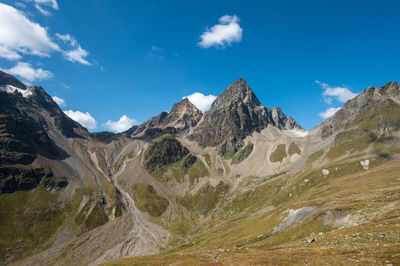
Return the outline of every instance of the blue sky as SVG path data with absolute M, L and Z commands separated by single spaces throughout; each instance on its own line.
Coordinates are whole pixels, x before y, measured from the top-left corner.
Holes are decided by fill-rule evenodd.
M 390 81 L 400 81 L 400 40 L 399 1 L 328 1 L 171 1 L 136 1 L 88 0 L 72 1 L 50 0 L 26 0 L 12 1 L 0 0 L 0 29 L 6 29 L 0 36 L 0 68 L 13 73 L 28 83 L 43 86 L 49 94 L 64 99 L 65 105 L 61 108 L 77 119 L 85 119 L 87 111 L 95 121 L 80 120 L 90 126 L 92 131 L 109 130 L 120 131 L 135 121 L 142 122 L 164 110 L 169 110 L 175 102 L 196 92 L 206 95 L 218 95 L 232 82 L 241 77 L 247 80 L 261 102 L 268 107 L 280 106 L 285 114 L 291 116 L 307 129 L 314 127 L 342 106 L 343 102 L 370 86 L 378 87 Z M 197 101 L 210 101 L 200 97 Z

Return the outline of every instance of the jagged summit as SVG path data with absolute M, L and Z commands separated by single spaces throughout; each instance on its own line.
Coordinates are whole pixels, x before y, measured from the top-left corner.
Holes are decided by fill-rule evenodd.
M 202 116 L 202 112 L 193 104 L 186 98 L 184 98 L 179 102 L 174 104 L 170 112 L 163 112 L 156 116 L 151 118 L 145 122 L 138 126 L 135 126 L 125 132 L 134 137 L 154 138 L 166 133 L 171 134 L 179 134 L 183 133 L 187 131 L 192 127 L 196 126 Z
M 240 78 L 227 87 L 217 98 L 213 103 L 209 112 L 209 113 L 213 112 L 218 109 L 228 105 L 234 102 L 243 102 L 252 107 L 256 106 L 261 104 L 254 93 L 251 89 L 248 84 L 244 79 L 240 77 Z
M 212 105 L 210 111 L 205 114 L 203 120 L 195 129 L 190 138 L 197 141 L 204 146 L 218 146 L 221 155 L 232 156 L 243 144 L 243 139 L 255 131 L 260 131 L 270 125 L 274 126 L 280 129 L 292 129 L 303 130 L 300 125 L 291 118 L 286 116 L 280 108 L 270 109 L 261 104 L 247 82 L 244 79 L 240 78 L 227 87 L 224 92 L 219 95 Z
M 190 115 L 197 116 L 202 113 L 201 112 L 197 107 L 186 98 L 184 98 L 179 102 L 174 104 L 171 110 L 170 114 L 175 114 L 181 117 L 185 115 Z

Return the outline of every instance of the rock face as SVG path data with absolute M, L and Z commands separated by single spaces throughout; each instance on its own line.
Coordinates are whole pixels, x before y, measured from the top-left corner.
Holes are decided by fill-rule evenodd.
M 0 176 L 0 191 L 9 193 L 13 191 L 31 189 L 39 185 L 42 180 L 47 180 L 47 186 L 53 186 L 56 188 L 64 188 L 68 182 L 64 177 L 56 177 L 49 168 L 36 167 L 32 165 L 39 156 L 52 160 L 63 159 L 66 155 L 64 151 L 55 144 L 54 140 L 49 136 L 50 132 L 57 132 L 65 137 L 80 136 L 77 132 L 88 134 L 84 128 L 70 119 L 60 110 L 58 106 L 46 92 L 40 87 L 27 87 L 12 76 L 0 71 L 0 85 L 3 89 L 13 85 L 14 90 L 0 90 L 0 167 L 1 171 Z M 55 179 L 61 179 L 61 183 Z M 49 179 L 54 178 L 54 182 Z
M 95 147 L 98 151 L 91 150 L 91 144 L 96 139 L 82 126 L 68 117 L 45 91 L 42 87 L 26 86 L 12 76 L 0 71 L 0 203 L 0 215 L 2 219 L 2 225 L 8 224 L 8 232 L 0 231 L 0 249 L 10 248 L 12 254 L 6 255 L 0 251 L 0 261 L 7 263 L 37 253 L 48 247 L 58 236 L 52 234 L 58 230 L 68 233 L 61 237 L 60 243 L 70 240 L 89 229 L 102 225 L 109 219 L 122 215 L 119 210 L 121 204 L 114 188 L 109 189 L 110 185 L 102 171 L 95 166 L 101 163 L 101 155 L 105 153 L 99 146 Z M 82 218 L 76 219 L 79 205 L 70 207 L 72 199 L 80 202 L 84 197 L 89 203 Z M 48 228 L 48 223 L 52 223 L 56 220 L 49 216 L 43 219 L 38 216 L 50 213 L 62 216 L 64 221 L 69 220 L 73 223 L 56 222 L 52 228 Z M 46 228 L 46 234 L 40 234 L 38 228 Z M 28 226 L 19 225 L 27 220 L 32 221 Z M 18 242 L 14 241 L 14 234 L 18 236 Z M 53 212 L 53 207 L 57 205 L 57 212 Z M 30 215 L 22 210 L 29 210 Z
M 232 156 L 243 144 L 243 139 L 254 132 L 258 132 L 270 125 L 274 126 L 280 129 L 292 129 L 303 130 L 300 125 L 291 118 L 286 116 L 280 108 L 276 108 L 270 109 L 261 104 L 245 80 L 240 78 L 233 83 L 221 94 L 217 98 L 212 105 L 210 110 L 205 114 L 203 120 L 194 131 L 190 138 L 197 141 L 204 146 L 217 146 L 221 155 L 228 156 Z
M 343 108 L 336 112 L 334 116 L 325 120 L 321 126 L 320 131 L 321 137 L 324 139 L 342 130 L 351 126 L 358 118 L 362 118 L 365 121 L 371 120 L 372 116 L 381 115 L 387 118 L 392 113 L 399 108 L 400 100 L 400 85 L 396 82 L 390 82 L 379 88 L 370 87 L 354 98 L 348 101 L 344 104 Z M 400 128 L 398 118 L 394 117 L 396 121 L 387 121 L 386 126 L 383 119 L 378 119 L 381 121 L 376 121 L 376 129 L 388 127 L 393 127 Z M 361 115 L 367 111 L 370 112 L 366 117 L 361 117 Z
M 64 177 L 59 177 L 54 175 L 50 169 L 44 168 L 33 168 L 17 166 L 11 166 L 7 167 L 0 167 L 0 193 L 11 193 L 16 191 L 33 189 L 42 183 L 44 187 L 51 189 L 61 189 L 65 188 L 68 184 L 68 180 Z
M 139 126 L 135 126 L 128 130 L 126 133 L 133 137 L 139 137 L 147 139 L 151 139 L 155 138 L 164 134 L 183 134 L 187 133 L 190 129 L 196 126 L 202 116 L 202 112 L 186 98 L 181 101 L 175 104 L 174 105 L 169 113 L 165 112 L 160 113 L 158 116 L 150 118 L 149 120 Z
M 145 151 L 144 158 L 144 167 L 151 172 L 157 170 L 162 169 L 173 163 L 177 162 L 184 158 L 189 152 L 187 148 L 185 147 L 171 135 L 165 135 L 159 139 L 155 140 L 153 144 Z

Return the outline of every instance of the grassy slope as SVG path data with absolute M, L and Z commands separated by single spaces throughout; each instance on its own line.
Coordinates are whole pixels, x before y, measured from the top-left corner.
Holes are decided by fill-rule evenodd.
M 400 202 L 400 160 L 386 161 L 382 159 L 371 160 L 371 170 L 365 170 L 358 166 L 360 161 L 346 161 L 327 167 L 332 174 L 323 179 L 320 169 L 301 173 L 295 176 L 286 175 L 279 179 L 272 180 L 243 194 L 239 195 L 217 213 L 214 220 L 202 225 L 202 230 L 190 238 L 190 244 L 157 256 L 138 257 L 109 263 L 109 265 L 155 264 L 175 262 L 202 264 L 219 263 L 226 264 L 259 263 L 282 264 L 311 261 L 315 264 L 326 262 L 333 264 L 343 264 L 400 263 L 400 257 Z M 313 215 L 275 235 L 271 235 L 274 229 L 284 218 L 288 209 L 297 209 L 306 206 L 316 206 L 319 210 Z M 340 228 L 325 221 L 328 212 L 339 214 L 343 213 L 350 215 L 350 221 L 354 222 L 353 226 L 346 228 Z M 305 240 L 312 235 L 316 242 L 306 244 Z
M 150 185 L 140 183 L 142 184 L 136 184 L 132 185 L 133 195 L 133 199 L 137 207 L 141 210 L 147 212 L 151 215 L 155 217 L 159 217 L 165 212 L 169 205 L 169 201 L 158 194 L 154 187 Z

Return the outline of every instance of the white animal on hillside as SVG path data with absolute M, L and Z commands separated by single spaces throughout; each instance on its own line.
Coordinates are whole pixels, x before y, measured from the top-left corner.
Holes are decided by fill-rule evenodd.
M 324 176 L 325 177 L 329 175 L 329 170 L 325 169 L 322 169 L 322 173 Z
M 363 168 L 363 169 L 368 170 L 370 161 L 367 159 L 368 160 L 360 161 L 360 163 Z

